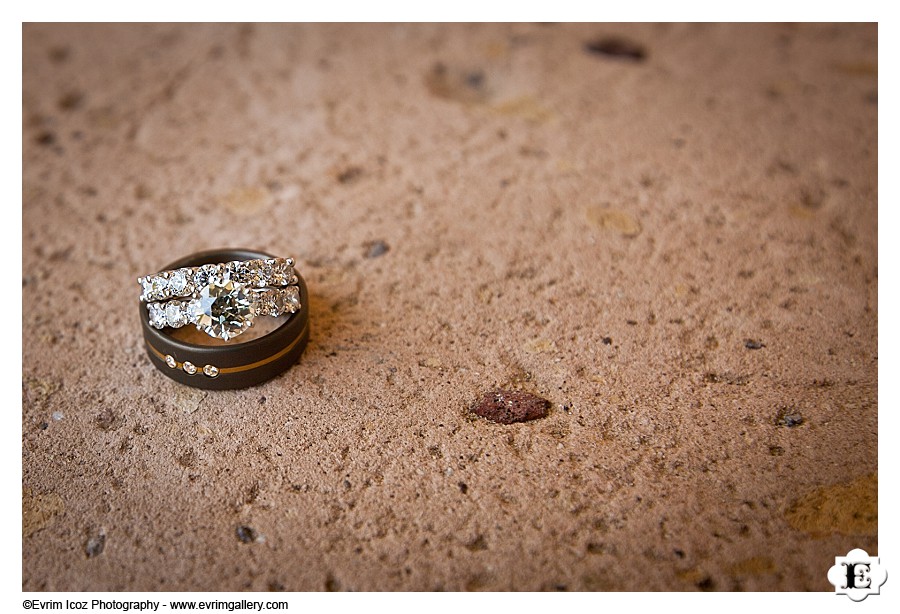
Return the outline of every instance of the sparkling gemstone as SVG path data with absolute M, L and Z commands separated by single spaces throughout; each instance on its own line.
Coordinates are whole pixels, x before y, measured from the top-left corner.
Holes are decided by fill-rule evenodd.
M 251 295 L 245 285 L 229 280 L 211 280 L 208 284 L 200 288 L 197 298 L 191 301 L 189 308 L 191 319 L 199 329 L 212 336 L 227 340 L 240 334 L 252 324 L 253 317 Z
M 165 311 L 168 326 L 175 328 L 183 326 L 187 323 L 187 317 L 182 304 L 180 301 L 171 301 L 166 304 Z
M 254 286 L 260 287 L 266 285 L 264 280 L 261 279 L 261 273 L 259 263 L 259 261 L 247 261 L 242 263 L 242 273 L 243 283 Z
M 139 280 L 142 288 L 142 292 L 141 299 L 146 300 L 150 298 L 152 294 L 152 280 L 150 276 L 144 277 Z
M 197 367 L 190 362 L 186 361 L 183 364 L 183 370 L 190 375 L 194 375 L 197 371 Z
M 166 355 L 165 357 L 165 361 L 168 367 L 172 368 L 176 368 L 177 364 L 177 363 L 174 357 L 170 355 Z
M 166 297 L 168 292 L 168 283 L 165 277 L 158 275 L 152 277 L 150 294 L 151 298 L 155 298 L 158 299 Z
M 246 261 L 233 261 L 226 264 L 226 270 L 229 271 L 231 279 L 239 283 L 244 283 L 244 284 L 252 282 L 252 269 Z
M 285 289 L 286 296 L 285 300 L 288 310 L 293 313 L 300 309 L 300 305 L 299 288 L 296 286 L 290 286 Z
M 275 292 L 274 301 L 274 306 L 273 315 L 282 315 L 285 311 L 285 301 L 284 292 L 279 290 Z
M 176 296 L 183 296 L 189 293 L 189 286 L 191 271 L 190 269 L 180 269 L 173 272 L 169 279 L 169 287 L 172 293 Z
M 271 291 L 267 290 L 262 292 L 255 292 L 255 313 L 258 315 L 263 315 L 265 316 L 272 315 L 275 308 L 274 303 L 274 299 Z
M 257 287 L 264 287 L 273 283 L 275 260 L 264 260 L 259 267 L 259 278 L 257 282 Z
M 294 262 L 290 259 L 278 259 L 273 266 L 273 270 L 272 283 L 275 285 L 287 285 L 293 276 L 293 271 L 292 266 Z
M 194 283 L 196 288 L 202 288 L 215 281 L 224 282 L 230 278 L 230 271 L 224 266 L 216 264 L 207 264 L 198 268 L 194 275 Z
M 148 306 L 150 324 L 154 327 L 159 329 L 164 328 L 167 324 L 167 320 L 165 311 L 162 305 L 158 303 L 150 303 Z
M 219 373 L 218 368 L 212 365 L 205 365 L 203 369 L 204 374 L 212 378 L 216 377 Z

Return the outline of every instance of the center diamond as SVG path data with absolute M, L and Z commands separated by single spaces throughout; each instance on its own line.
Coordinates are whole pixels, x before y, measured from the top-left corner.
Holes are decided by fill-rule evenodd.
M 208 284 L 200 288 L 197 298 L 191 301 L 190 310 L 192 320 L 198 328 L 211 336 L 227 340 L 240 334 L 250 326 L 253 320 L 253 314 L 251 308 L 251 295 L 245 285 L 232 281 L 210 279 Z

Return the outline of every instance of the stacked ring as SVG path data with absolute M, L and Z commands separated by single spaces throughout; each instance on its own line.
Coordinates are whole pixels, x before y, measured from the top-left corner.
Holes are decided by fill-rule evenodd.
M 148 354 L 155 367 L 174 380 L 193 387 L 221 390 L 254 386 L 276 376 L 294 364 L 303 352 L 309 336 L 308 292 L 304 280 L 293 268 L 293 261 L 250 250 L 232 249 L 207 251 L 190 255 L 167 266 L 163 272 L 137 279 L 142 287 L 140 310 L 143 332 Z M 164 330 L 192 323 L 207 334 L 228 341 L 248 329 L 257 316 L 275 315 L 290 314 L 283 324 L 270 333 L 243 343 L 213 346 L 189 343 L 176 338 Z

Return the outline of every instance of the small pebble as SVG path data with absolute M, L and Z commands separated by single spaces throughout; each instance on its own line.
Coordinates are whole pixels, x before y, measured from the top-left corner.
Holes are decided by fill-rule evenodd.
M 585 44 L 585 50 L 590 53 L 604 56 L 617 58 L 639 62 L 645 60 L 647 56 L 647 52 L 643 46 L 635 42 L 621 37 L 614 36 L 610 36 L 590 41 Z
M 92 558 L 98 556 L 104 551 L 106 538 L 105 534 L 102 532 L 88 539 L 85 548 L 85 552 L 88 558 Z
M 516 391 L 495 390 L 484 394 L 482 398 L 469 410 L 473 413 L 500 424 L 509 424 L 528 421 L 545 417 L 549 414 L 550 401 L 526 392 Z
M 379 257 L 383 255 L 389 251 L 389 246 L 382 240 L 378 240 L 367 243 L 366 246 L 365 256 L 367 259 L 371 259 Z
M 752 350 L 757 350 L 766 347 L 762 342 L 756 340 L 750 339 L 746 339 L 744 343 L 745 348 Z
M 236 535 L 239 540 L 243 543 L 252 543 L 258 540 L 258 532 L 254 529 L 247 526 L 241 525 L 236 528 Z
M 120 414 L 112 408 L 108 407 L 102 410 L 95 418 L 95 423 L 99 429 L 107 432 L 116 430 L 124 424 L 125 420 L 124 416 Z
M 804 421 L 801 413 L 791 409 L 783 408 L 777 412 L 775 419 L 775 425 L 791 428 L 802 425 Z

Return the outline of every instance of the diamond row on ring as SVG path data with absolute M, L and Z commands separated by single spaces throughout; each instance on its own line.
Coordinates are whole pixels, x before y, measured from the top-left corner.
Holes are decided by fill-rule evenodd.
M 208 364 L 199 369 L 199 367 L 188 361 L 180 363 L 171 355 L 166 354 L 164 359 L 167 366 L 171 369 L 175 369 L 180 368 L 189 375 L 194 375 L 201 372 L 208 377 L 213 378 L 217 377 L 220 371 L 217 367 L 211 364 Z
M 166 327 L 177 328 L 192 324 L 202 329 L 209 325 L 203 321 L 207 315 L 205 311 L 202 297 L 189 300 L 174 299 L 164 302 L 148 303 L 149 321 L 154 328 L 161 329 Z M 289 286 L 285 288 L 268 288 L 261 290 L 251 290 L 246 293 L 247 311 L 248 321 L 257 316 L 277 316 L 288 313 L 293 313 L 300 309 L 299 286 Z M 220 333 L 213 336 L 222 336 Z M 235 336 L 234 331 L 230 336 Z
M 174 298 L 191 296 L 194 291 L 207 285 L 210 279 L 230 280 L 250 287 L 261 288 L 269 286 L 283 286 L 295 283 L 296 278 L 293 270 L 294 260 L 290 258 L 274 258 L 230 262 L 218 264 L 210 264 L 162 272 L 138 278 L 138 282 L 142 289 L 140 299 L 146 302 L 159 301 Z

